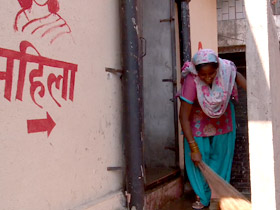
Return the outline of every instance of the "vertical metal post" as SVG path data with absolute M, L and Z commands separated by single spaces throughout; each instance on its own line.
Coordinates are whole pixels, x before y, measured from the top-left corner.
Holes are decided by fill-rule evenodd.
M 186 61 L 191 61 L 191 45 L 190 26 L 190 17 L 189 4 L 190 0 L 177 0 L 177 1 L 179 8 L 178 12 L 179 12 L 180 19 L 179 23 L 180 31 L 180 40 L 181 58 L 181 62 L 182 66 Z M 187 178 L 188 180 L 185 168 L 184 169 L 182 172 L 183 177 L 184 175 L 184 179 L 186 182 Z
M 172 60 L 172 72 L 173 90 L 173 95 L 174 99 L 177 93 L 177 77 L 176 58 L 176 46 L 175 27 L 175 0 L 170 0 L 170 20 L 174 20 L 172 21 L 170 21 L 171 31 L 171 40 Z M 176 166 L 179 166 L 179 149 L 178 126 L 178 105 L 177 100 L 174 100 L 173 104 L 174 110 L 174 121 L 175 141 L 175 162 Z
M 189 4 L 190 0 L 184 0 L 186 1 L 181 1 L 181 44 L 182 56 L 181 58 L 182 64 L 186 62 L 191 60 L 191 47 L 190 22 Z
M 121 4 L 122 41 L 122 46 L 123 68 L 124 72 L 122 82 L 123 80 L 123 90 L 124 124 L 124 132 L 126 167 L 126 184 L 128 200 L 128 208 L 135 210 L 143 210 L 144 206 L 144 185 L 143 162 L 143 151 L 141 135 L 140 101 L 139 72 L 139 33 L 137 13 L 137 0 L 120 0 Z

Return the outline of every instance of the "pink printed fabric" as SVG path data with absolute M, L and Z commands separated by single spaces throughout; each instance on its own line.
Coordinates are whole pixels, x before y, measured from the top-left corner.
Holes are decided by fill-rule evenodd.
M 193 104 L 192 111 L 190 116 L 190 120 L 193 136 L 200 137 L 214 136 L 223 134 L 231 132 L 233 128 L 232 121 L 231 112 L 229 104 L 228 105 L 224 113 L 218 118 L 211 118 L 204 113 L 197 100 L 196 84 L 195 83 L 194 79 L 195 79 L 193 75 L 189 74 L 184 81 L 181 92 L 180 96 L 181 100 L 182 100 L 190 104 Z
M 211 118 L 218 118 L 222 116 L 225 112 L 228 106 L 229 101 L 231 97 L 232 93 L 236 86 L 235 82 L 236 72 L 236 67 L 233 62 L 223 59 L 218 57 L 213 50 L 207 49 L 202 49 L 197 52 L 192 59 L 192 62 L 186 62 L 182 69 L 182 75 L 183 81 L 189 73 L 193 75 L 197 93 L 197 99 L 204 113 Z M 219 67 L 217 70 L 217 74 L 215 78 L 211 87 L 202 81 L 198 76 L 195 66 L 199 64 L 208 63 L 212 62 L 219 63 Z

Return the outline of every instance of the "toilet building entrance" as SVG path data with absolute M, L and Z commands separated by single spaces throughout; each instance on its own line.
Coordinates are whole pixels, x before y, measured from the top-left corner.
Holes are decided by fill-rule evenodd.
M 158 0 L 143 0 L 141 4 L 140 22 L 142 26 L 142 36 L 145 43 L 142 42 L 142 45 L 145 50 L 145 55 L 142 60 L 142 100 L 143 132 L 144 158 L 146 178 L 146 190 L 154 186 L 163 182 L 172 177 L 179 175 L 179 169 L 178 162 L 179 157 L 178 140 L 178 127 L 177 102 L 174 98 L 177 89 L 176 84 L 176 50 L 175 43 L 176 39 L 175 24 L 175 0 L 162 0 L 159 4 Z

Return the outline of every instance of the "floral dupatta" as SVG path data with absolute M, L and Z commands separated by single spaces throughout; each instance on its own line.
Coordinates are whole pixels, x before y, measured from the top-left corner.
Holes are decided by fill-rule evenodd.
M 202 109 L 205 114 L 212 118 L 218 118 L 223 115 L 226 110 L 234 88 L 235 84 L 236 71 L 236 67 L 233 62 L 223 59 L 218 57 L 213 50 L 207 49 L 202 49 L 197 52 L 194 56 L 191 62 L 186 62 L 182 69 L 182 76 L 183 80 L 189 73 L 193 74 L 195 78 L 194 80 L 196 85 L 197 93 L 197 98 L 200 105 Z M 219 63 L 219 67 L 217 70 L 217 74 L 213 81 L 212 88 L 200 79 L 196 70 L 195 66 L 201 64 L 206 63 L 210 63 L 212 62 Z

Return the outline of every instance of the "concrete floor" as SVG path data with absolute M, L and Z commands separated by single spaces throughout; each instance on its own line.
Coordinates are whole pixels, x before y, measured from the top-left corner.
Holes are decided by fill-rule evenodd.
M 179 199 L 169 203 L 163 208 L 160 210 L 192 210 L 191 204 L 195 201 L 195 196 L 193 195 L 188 194 L 184 194 L 182 198 Z M 218 202 L 216 201 L 211 201 L 210 207 L 209 208 L 205 208 L 205 210 L 217 210 L 218 208 Z

